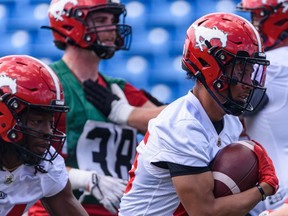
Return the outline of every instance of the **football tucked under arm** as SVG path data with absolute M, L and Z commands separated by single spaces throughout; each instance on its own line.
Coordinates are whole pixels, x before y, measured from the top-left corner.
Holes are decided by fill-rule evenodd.
M 256 184 L 258 181 L 258 160 L 256 155 L 253 150 L 254 143 L 249 141 L 239 141 L 236 143 L 230 144 L 219 151 L 212 162 L 210 164 L 210 168 L 214 177 L 214 194 L 215 198 L 229 195 L 236 194 L 249 189 L 256 186 Z

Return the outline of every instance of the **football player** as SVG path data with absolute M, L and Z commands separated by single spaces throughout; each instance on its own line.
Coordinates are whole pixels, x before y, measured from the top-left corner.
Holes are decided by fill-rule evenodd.
M 64 149 L 66 156 L 66 164 L 69 171 L 69 176 L 75 196 L 80 199 L 87 212 L 91 215 L 104 216 L 117 214 L 117 210 L 128 179 L 128 172 L 131 167 L 136 153 L 137 137 L 138 132 L 146 133 L 148 121 L 159 113 L 165 106 L 157 106 L 147 97 L 146 93 L 136 88 L 121 78 L 113 78 L 100 73 L 99 68 L 101 60 L 112 58 L 116 51 L 129 49 L 131 40 L 131 26 L 125 24 L 126 8 L 117 0 L 92 0 L 62 1 L 52 0 L 49 10 L 50 26 L 45 28 L 52 29 L 55 45 L 64 52 L 62 59 L 50 65 L 58 76 L 63 85 L 66 103 L 71 107 L 70 111 L 67 115 L 66 121 L 60 124 L 66 126 L 67 144 Z M 43 215 L 39 209 L 35 208 L 30 210 L 30 215 Z M 105 197 L 98 193 L 97 181 L 102 192 L 111 194 Z M 98 173 L 106 177 L 94 179 Z
M 246 133 L 251 138 L 261 142 L 269 154 L 275 166 L 276 172 L 279 179 L 279 190 L 275 195 L 270 197 L 264 202 L 259 203 L 250 213 L 253 216 L 258 216 L 258 214 L 266 209 L 274 210 L 280 207 L 288 197 L 288 174 L 287 170 L 288 160 L 288 134 L 286 128 L 288 113 L 288 64 L 287 60 L 288 56 L 288 0 L 269 0 L 265 1 L 259 0 L 242 0 L 237 7 L 239 10 L 250 12 L 251 16 L 251 22 L 259 32 L 264 42 L 264 47 L 266 51 L 267 57 L 270 61 L 270 65 L 267 69 L 266 78 L 267 95 L 266 98 L 267 104 L 255 113 L 245 114 Z
M 55 73 L 46 65 L 42 62 L 30 56 L 15 55 L 0 57 L 0 120 L 1 124 L 0 131 L 0 215 L 15 216 L 20 216 L 27 211 L 30 206 L 40 199 L 48 211 L 52 215 L 87 215 L 87 213 L 73 194 L 63 158 L 58 154 L 57 150 L 61 149 L 66 137 L 64 133 L 56 129 L 57 128 L 61 114 L 66 113 L 68 109 L 64 102 L 64 97 L 62 87 Z
M 237 141 L 242 130 L 242 126 L 238 117 L 244 110 L 253 111 L 250 101 L 256 88 L 264 95 L 265 91 L 264 83 L 266 66 L 270 64 L 265 55 L 260 35 L 250 22 L 236 15 L 227 13 L 212 13 L 199 18 L 188 28 L 183 52 L 182 65 L 189 78 L 197 80 L 195 86 L 186 95 L 171 103 L 155 118 L 150 121 L 147 133 L 137 148 L 137 155 L 130 173 L 130 178 L 124 195 L 121 200 L 119 216 L 136 215 L 158 216 L 163 215 L 167 216 L 176 215 L 234 215 L 246 215 L 257 203 L 276 192 L 278 187 L 278 180 L 275 174 L 273 164 L 265 150 L 259 143 L 255 143 L 254 151 L 259 160 L 259 184 L 249 190 L 236 194 L 218 198 L 213 196 L 214 179 L 209 167 L 210 163 L 221 148 Z M 180 202 L 183 206 L 182 210 Z

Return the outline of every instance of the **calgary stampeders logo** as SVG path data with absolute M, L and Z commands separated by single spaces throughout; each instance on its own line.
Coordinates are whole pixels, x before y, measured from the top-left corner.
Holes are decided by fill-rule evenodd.
M 211 42 L 212 39 L 219 39 L 223 48 L 226 47 L 227 44 L 228 34 L 219 29 L 215 26 L 211 28 L 207 28 L 203 26 L 199 26 L 193 25 L 196 42 L 196 46 L 197 48 L 198 46 L 202 53 L 203 51 L 203 46 L 206 46 L 205 41 L 206 40 L 210 42 Z
M 0 74 L 0 88 L 5 87 L 9 88 L 12 94 L 15 94 L 17 92 L 17 88 L 16 79 L 13 79 L 4 74 Z
M 278 4 L 283 3 L 283 8 L 282 13 L 286 13 L 288 10 L 288 2 L 285 0 L 278 0 L 277 2 Z M 267 4 L 267 0 L 262 0 L 263 5 L 264 4 Z
M 64 20 L 62 16 L 64 15 L 64 9 L 66 4 L 71 3 L 74 5 L 76 5 L 78 4 L 78 0 L 61 0 L 57 1 L 54 1 L 54 3 L 52 3 L 49 9 L 48 13 L 52 15 L 56 20 L 57 21 L 62 21 Z

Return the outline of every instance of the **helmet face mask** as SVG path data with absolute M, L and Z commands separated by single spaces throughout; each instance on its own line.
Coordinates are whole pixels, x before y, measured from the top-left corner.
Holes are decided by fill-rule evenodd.
M 219 78 L 216 79 L 213 84 L 213 87 L 217 94 L 224 99 L 223 106 L 231 113 L 229 114 L 240 115 L 244 110 L 251 111 L 257 107 L 251 105 L 251 101 L 255 90 L 257 89 L 261 99 L 265 94 L 266 88 L 264 88 L 265 80 L 265 71 L 269 63 L 265 58 L 261 59 L 261 57 L 253 58 L 249 57 L 249 53 L 241 51 L 234 55 L 220 48 L 215 54 L 215 58 L 218 64 L 221 69 L 222 73 Z M 246 87 L 243 88 L 249 89 L 249 95 L 246 100 L 239 100 L 233 99 L 232 93 L 232 87 L 239 84 Z M 256 103 L 257 106 L 260 103 Z
M 62 148 L 64 143 L 66 139 L 66 135 L 62 132 L 57 129 L 59 121 L 63 112 L 67 112 L 66 108 L 62 107 L 62 109 L 56 108 L 55 109 L 51 106 L 32 105 L 22 100 L 16 98 L 12 98 L 13 104 L 17 104 L 21 107 L 26 107 L 18 113 L 11 109 L 16 123 L 8 132 L 8 137 L 11 143 L 16 147 L 18 154 L 19 158 L 27 165 L 36 165 L 42 161 L 42 160 L 51 162 L 55 159 Z M 43 122 L 48 116 L 51 123 L 51 127 L 49 132 L 44 132 L 39 130 L 39 122 Z M 40 153 L 34 150 L 39 144 L 42 150 Z M 50 148 L 52 145 L 57 150 L 53 153 L 51 153 Z
M 132 31 L 131 26 L 125 24 L 126 10 L 124 6 L 118 1 L 114 1 L 94 0 L 76 0 L 73 5 L 70 1 L 63 5 L 60 12 L 59 7 L 59 2 L 54 0 L 51 3 L 49 11 L 50 27 L 47 27 L 53 30 L 54 41 L 57 47 L 61 49 L 65 49 L 67 44 L 74 45 L 86 49 L 93 50 L 100 58 L 105 59 L 111 58 L 116 50 L 127 50 L 130 48 Z M 104 31 L 109 32 L 113 35 L 115 33 L 114 44 L 108 45 L 103 44 L 99 35 Z M 113 21 L 109 23 L 93 23 L 95 18 L 93 17 L 98 15 L 96 14 L 109 14 L 113 16 Z
M 252 111 L 253 108 L 250 102 L 255 89 L 261 89 L 264 95 L 266 89 L 264 88 L 266 68 L 269 63 L 264 52 L 261 39 L 256 29 L 245 19 L 236 15 L 227 13 L 213 13 L 205 16 L 194 22 L 187 31 L 187 35 L 184 46 L 182 63 L 183 69 L 187 71 L 188 76 L 195 77 L 199 82 L 203 84 L 212 97 L 227 114 L 238 115 L 245 111 Z M 243 86 L 243 92 L 241 98 L 233 98 L 234 87 L 239 85 Z
M 13 148 L 16 152 L 17 156 L 24 164 L 31 165 L 38 165 L 42 160 L 51 162 L 56 158 L 64 143 L 66 138 L 65 134 L 57 130 L 59 120 L 62 113 L 67 113 L 69 108 L 65 105 L 63 92 L 61 84 L 56 75 L 47 65 L 29 56 L 14 55 L 16 56 L 7 56 L 0 59 L 0 93 L 0 106 L 1 114 L 0 118 L 1 124 L 0 133 L 1 145 L 7 148 Z M 43 130 L 39 125 L 41 122 L 51 123 L 51 128 Z M 35 146 L 40 145 L 42 152 L 35 151 Z M 51 146 L 55 147 L 56 151 L 51 151 Z M 38 125 L 33 127 L 34 123 Z
M 128 50 L 130 46 L 131 40 L 129 36 L 131 32 L 130 26 L 115 23 L 113 23 L 117 21 L 111 21 L 112 24 L 106 24 L 104 20 L 107 20 L 110 16 L 114 17 L 114 15 L 101 12 L 94 12 L 88 16 L 86 21 L 87 25 L 84 37 L 86 41 L 89 46 L 100 58 L 104 59 L 111 58 L 117 50 L 121 49 L 124 50 Z M 107 41 L 103 41 L 103 34 L 104 36 L 104 40 L 108 40 L 109 44 L 107 44 Z M 113 17 L 112 20 L 116 20 Z

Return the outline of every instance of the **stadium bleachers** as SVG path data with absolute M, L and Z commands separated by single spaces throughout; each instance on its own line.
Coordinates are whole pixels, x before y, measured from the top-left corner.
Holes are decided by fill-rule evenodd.
M 219 11 L 223 11 L 239 13 L 235 10 L 236 0 L 144 0 L 135 1 L 134 0 L 123 0 L 128 12 L 126 23 L 131 25 L 133 29 L 133 37 L 131 49 L 128 51 L 118 51 L 111 60 L 101 62 L 100 70 L 111 76 L 123 77 L 138 87 L 147 89 L 154 95 L 164 102 L 169 102 L 185 94 L 193 86 L 192 82 L 185 79 L 185 72 L 181 71 L 180 62 L 185 34 L 186 30 L 194 20 L 207 13 Z M 0 55 L 19 54 L 27 54 L 42 59 L 48 63 L 59 59 L 63 53 L 53 45 L 51 31 L 44 29 L 40 29 L 40 26 L 49 25 L 47 15 L 50 0 L 1 0 L 0 3 Z M 248 14 L 240 14 L 244 17 Z

